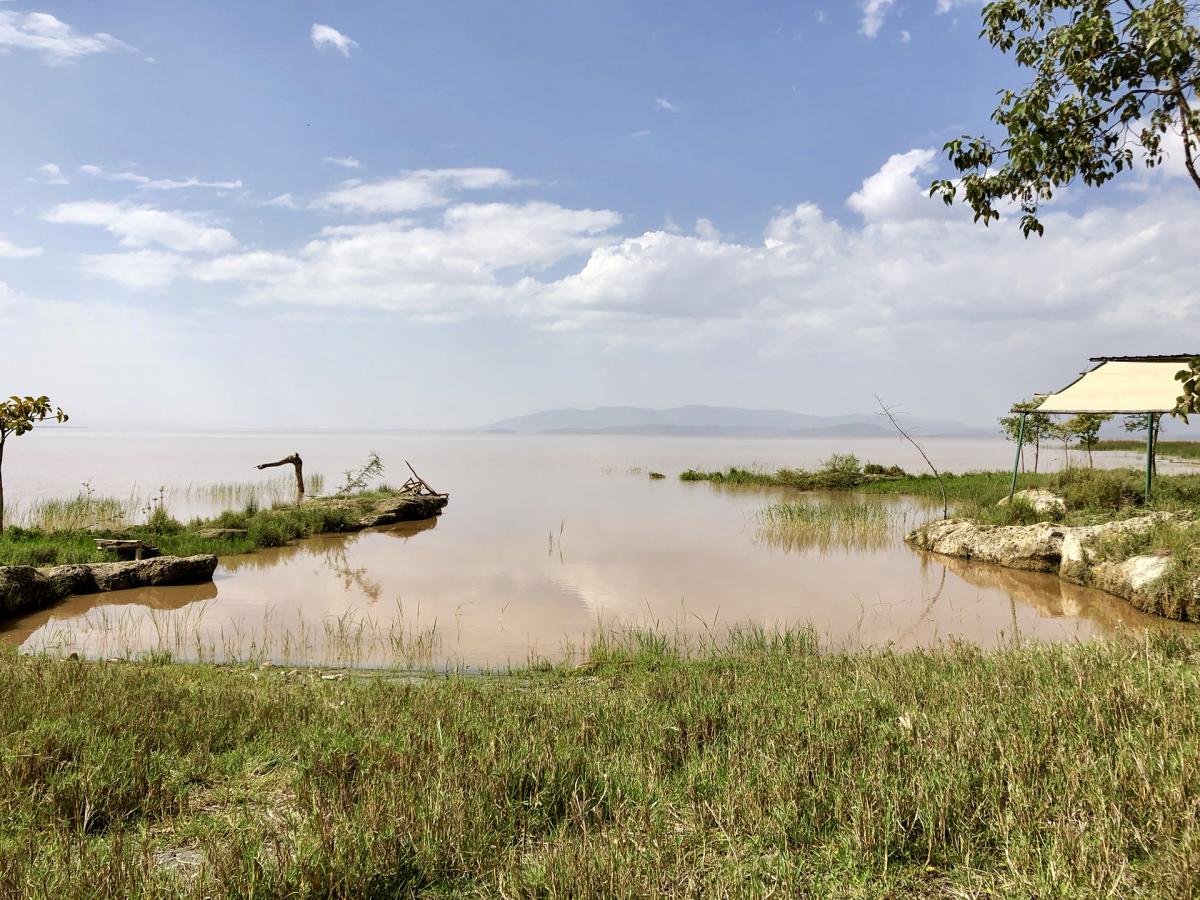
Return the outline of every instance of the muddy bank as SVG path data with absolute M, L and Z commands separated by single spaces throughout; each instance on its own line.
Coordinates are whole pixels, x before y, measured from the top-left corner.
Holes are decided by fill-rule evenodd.
M 218 560 L 215 555 L 204 554 L 187 557 L 162 556 L 138 561 L 64 565 L 41 569 L 30 566 L 0 566 L 0 617 L 10 617 L 45 608 L 71 595 L 99 593 L 133 588 L 193 584 L 211 581 Z
M 1096 588 L 1126 600 L 1138 610 L 1181 621 L 1200 622 L 1200 585 L 1194 582 L 1181 591 L 1176 585 L 1169 589 L 1165 580 L 1174 558 L 1163 554 L 1135 555 L 1122 560 L 1103 559 L 1097 551 L 1101 543 L 1109 539 L 1145 533 L 1165 523 L 1188 525 L 1196 520 L 1191 513 L 1158 512 L 1130 519 L 1089 526 L 1068 526 L 1047 522 L 1024 526 L 988 526 L 965 519 L 948 519 L 931 522 L 909 533 L 904 540 L 912 546 L 935 553 L 1026 571 L 1055 574 L 1069 583 Z

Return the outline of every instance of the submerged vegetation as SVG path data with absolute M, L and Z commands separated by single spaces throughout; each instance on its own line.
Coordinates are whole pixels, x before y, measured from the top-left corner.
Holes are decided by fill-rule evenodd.
M 1200 645 L 1177 637 L 984 651 L 964 646 L 901 653 L 821 654 L 807 632 L 742 631 L 690 660 L 663 634 L 628 632 L 599 639 L 584 666 L 539 668 L 498 677 L 345 676 L 312 670 L 185 666 L 165 662 L 97 663 L 0 653 L 0 895 L 13 897 L 242 896 L 404 897 L 409 896 L 1191 896 L 1199 889 L 1200 709 Z

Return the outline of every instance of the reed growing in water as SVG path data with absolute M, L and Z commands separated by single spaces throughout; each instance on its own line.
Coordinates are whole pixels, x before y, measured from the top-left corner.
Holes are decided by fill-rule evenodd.
M 824 552 L 837 548 L 849 551 L 879 549 L 895 541 L 899 527 L 908 519 L 882 502 L 836 502 L 800 500 L 769 505 L 757 513 L 758 535 L 770 544 L 794 551 L 814 549 Z

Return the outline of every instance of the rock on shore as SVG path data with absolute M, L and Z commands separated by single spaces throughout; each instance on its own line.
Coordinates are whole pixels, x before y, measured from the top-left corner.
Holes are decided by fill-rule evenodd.
M 209 554 L 186 557 L 162 556 L 144 560 L 108 563 L 65 565 L 41 569 L 30 566 L 0 566 L 0 617 L 9 617 L 42 609 L 71 595 L 103 592 L 142 587 L 202 583 L 211 580 L 217 564 L 217 557 Z
M 1025 526 L 987 526 L 964 519 L 948 519 L 931 522 L 909 533 L 904 540 L 922 550 L 1028 571 L 1052 573 L 1072 583 L 1098 588 L 1127 600 L 1137 609 L 1177 620 L 1200 621 L 1200 585 L 1193 585 L 1187 596 L 1174 596 L 1161 589 L 1161 580 L 1170 567 L 1171 557 L 1156 555 L 1140 555 L 1120 561 L 1102 560 L 1095 550 L 1102 541 L 1125 534 L 1142 534 L 1166 522 L 1191 524 L 1194 520 L 1190 513 L 1157 512 L 1130 519 L 1089 526 L 1066 526 L 1048 522 Z
M 385 498 L 377 502 L 372 511 L 360 520 L 361 527 L 377 527 L 395 524 L 402 522 L 423 520 L 438 515 L 447 504 L 449 498 L 444 495 L 425 495 L 405 494 Z

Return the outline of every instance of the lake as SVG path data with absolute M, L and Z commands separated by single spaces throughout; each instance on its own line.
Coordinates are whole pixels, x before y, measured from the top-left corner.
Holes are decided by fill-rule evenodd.
M 182 659 L 256 658 L 283 664 L 430 664 L 474 669 L 569 657 L 600 628 L 650 625 L 688 640 L 705 638 L 732 624 L 809 625 L 832 647 L 920 646 L 955 639 L 992 647 L 1006 641 L 1081 640 L 1125 628 L 1172 627 L 1106 594 L 1061 583 L 1057 578 L 932 557 L 912 551 L 899 539 L 905 530 L 938 514 L 921 500 L 838 495 L 837 502 L 881 504 L 889 522 L 885 540 L 853 548 L 779 543 L 761 532 L 759 510 L 789 493 L 776 490 L 734 490 L 677 480 L 683 468 L 813 466 L 833 452 L 854 452 L 862 459 L 922 471 L 917 451 L 898 438 L 786 439 L 368 432 L 136 434 L 48 428 L 10 443 L 5 468 L 9 501 L 18 517 L 39 498 L 70 495 L 86 483 L 99 495 L 123 496 L 133 508 L 160 496 L 177 519 L 214 512 L 226 501 L 203 488 L 214 483 L 269 482 L 285 495 L 290 470 L 255 471 L 253 464 L 300 452 L 307 473 L 323 473 L 329 491 L 374 449 L 389 467 L 384 480 L 401 483 L 407 460 L 451 502 L 439 519 L 345 536 L 316 538 L 247 556 L 222 558 L 212 584 L 82 596 L 3 626 L 0 639 L 30 649 L 109 657 L 163 649 Z M 1001 440 L 927 439 L 924 444 L 937 465 L 952 471 L 1011 467 L 1013 446 Z M 1137 465 L 1137 455 L 1097 454 L 1098 465 Z M 1061 451 L 1045 450 L 1043 468 L 1057 468 Z

